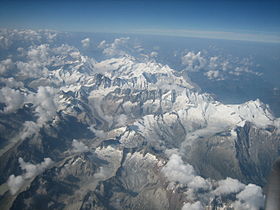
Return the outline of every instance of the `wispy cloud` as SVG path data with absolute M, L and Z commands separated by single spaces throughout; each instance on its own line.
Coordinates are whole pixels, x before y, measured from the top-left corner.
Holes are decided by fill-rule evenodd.
M 263 32 L 241 32 L 219 31 L 197 30 L 179 29 L 136 29 L 130 32 L 132 32 L 141 34 L 162 35 L 172 36 L 189 37 L 205 38 L 214 39 L 238 40 L 246 41 L 265 42 L 276 43 L 280 43 L 280 34 L 270 34 Z

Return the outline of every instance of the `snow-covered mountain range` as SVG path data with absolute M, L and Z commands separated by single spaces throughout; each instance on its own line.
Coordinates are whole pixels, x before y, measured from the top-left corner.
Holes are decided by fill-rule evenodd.
M 103 60 L 85 56 L 75 47 L 61 41 L 67 34 L 50 31 L 11 30 L 1 29 L 0 34 L 1 59 L 0 64 L 0 140 L 0 185 L 0 209 L 7 209 L 110 209 L 204 209 L 208 207 L 244 209 L 263 209 L 264 199 L 262 188 L 266 183 L 272 165 L 279 155 L 280 147 L 280 119 L 274 117 L 269 108 L 259 100 L 249 101 L 243 104 L 223 104 L 207 93 L 202 93 L 196 85 L 190 81 L 186 74 L 156 62 L 151 55 L 146 55 L 144 59 L 140 59 L 117 47 L 126 39 L 118 39 L 109 44 L 102 42 L 97 47 L 104 52 Z M 81 41 L 82 47 L 89 47 L 89 38 Z

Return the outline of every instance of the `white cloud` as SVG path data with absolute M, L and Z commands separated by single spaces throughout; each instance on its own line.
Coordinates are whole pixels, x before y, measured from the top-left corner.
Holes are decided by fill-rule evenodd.
M 73 52 L 72 52 L 69 54 L 72 58 L 77 59 L 79 59 L 81 57 L 81 53 L 79 51 L 75 51 Z
M 10 46 L 11 42 L 8 38 L 4 36 L 0 36 L 0 48 L 2 49 L 6 49 Z
M 169 159 L 173 154 L 175 154 L 179 155 L 179 149 L 175 148 L 171 148 L 173 149 L 165 149 L 164 152 Z
M 82 45 L 84 48 L 88 48 L 90 45 L 90 38 L 86 38 L 82 40 L 81 41 Z
M 227 177 L 229 178 L 224 179 L 217 182 L 218 186 L 214 191 L 213 193 L 216 195 L 220 195 L 233 193 L 237 193 L 244 189 L 245 187 L 245 185 L 238 181 L 239 180 L 234 179 Z
M 30 49 L 27 53 L 27 57 L 31 60 L 42 63 L 44 63 L 48 64 L 48 61 L 50 57 L 49 53 L 50 49 L 48 44 L 41 44 L 43 45 L 38 45 L 40 46 L 30 48 Z
M 193 203 L 185 203 L 182 208 L 182 210 L 204 210 L 204 208 L 201 203 L 200 201 L 197 201 Z
M 111 44 L 107 44 L 103 51 L 104 54 L 108 56 L 121 56 L 126 55 L 125 49 L 127 44 L 127 42 L 131 39 L 128 37 L 123 37 L 119 38 L 116 38 Z
M 242 191 L 236 196 L 238 200 L 234 203 L 234 205 L 235 209 L 246 210 L 257 210 L 263 208 L 264 204 L 264 194 L 263 196 L 261 187 L 257 186 L 253 184 L 248 184 L 250 185 L 247 185 L 243 191 Z
M 36 94 L 30 94 L 28 95 L 19 91 L 8 87 L 4 87 L 0 89 L 0 103 L 4 103 L 5 105 L 3 112 L 6 113 L 12 113 L 16 111 L 20 108 L 26 103 L 33 103 L 35 107 L 36 115 L 38 116 L 37 123 L 40 126 L 44 124 L 44 123 L 53 119 L 53 118 L 56 114 L 58 107 L 58 102 L 56 96 L 57 90 L 53 88 L 49 87 L 44 87 L 40 86 L 38 89 Z M 30 131 L 26 131 L 27 134 Z
M 175 150 L 173 154 L 171 156 L 170 153 L 173 150 L 168 150 L 167 155 L 169 156 L 170 154 L 169 160 L 165 166 L 161 170 L 168 180 L 172 182 L 177 182 L 181 184 L 187 184 L 188 188 L 193 192 L 199 190 L 199 189 L 208 190 L 211 188 L 211 183 L 206 180 L 200 176 L 197 176 L 193 167 L 189 164 L 185 164 L 182 159 Z
M 181 158 L 178 154 L 172 154 L 166 164 L 161 171 L 171 183 L 168 185 L 171 189 L 175 188 L 177 182 L 181 186 L 188 186 L 187 191 L 184 192 L 188 201 L 192 201 L 192 203 L 185 203 L 182 209 L 204 209 L 202 205 L 207 205 L 213 198 L 213 196 L 221 196 L 231 194 L 235 195 L 237 200 L 232 204 L 236 209 L 241 209 L 247 210 L 251 209 L 256 210 L 263 206 L 264 201 L 264 197 L 262 191 L 260 187 L 252 184 L 246 185 L 242 183 L 235 179 L 229 178 L 229 177 L 223 180 L 216 181 L 214 180 L 207 180 L 202 177 L 196 175 L 194 170 L 192 166 L 188 164 L 185 164 Z
M 250 74 L 258 76 L 262 75 L 261 73 L 250 70 L 255 66 L 250 58 L 242 58 L 229 56 L 225 57 L 219 56 L 214 56 L 210 57 L 206 55 L 204 55 L 200 52 L 196 53 L 192 52 L 189 52 L 181 58 L 181 59 L 186 71 L 198 72 L 199 71 L 204 72 L 204 75 L 210 80 L 223 80 L 232 76 L 232 75 L 236 76 L 240 76 L 244 74 Z
M 150 53 L 150 57 L 157 57 L 158 56 L 158 52 L 153 51 Z
M 22 43 L 26 44 L 30 44 L 37 45 L 41 43 L 53 43 L 59 35 L 59 33 L 55 31 L 47 30 L 36 30 L 38 31 L 31 30 L 27 30 L 7 29 L 0 29 L 0 48 L 7 49 L 8 49 L 14 44 L 22 44 Z
M 112 46 L 117 46 L 115 47 L 120 46 L 123 44 L 127 43 L 128 40 L 130 40 L 130 37 L 122 37 L 120 38 L 116 38 L 112 44 Z
M 209 63 L 209 68 L 212 69 L 216 69 L 218 67 L 218 63 L 217 62 L 219 58 L 216 56 L 212 57 L 211 56 Z
M 22 158 L 18 158 L 20 159 L 18 160 L 20 164 L 21 169 L 25 171 L 25 174 L 24 172 L 23 176 L 25 179 L 29 179 L 41 173 L 48 167 L 52 164 L 52 160 L 49 158 L 44 158 L 44 161 L 40 163 L 35 165 L 28 162 L 25 162 Z
M 220 75 L 219 71 L 215 70 L 211 70 L 209 71 L 204 73 L 204 75 L 208 77 L 208 79 L 213 80 L 218 79 L 216 80 L 221 80 L 224 78 L 221 77 L 220 79 Z
M 9 58 L 1 61 L 0 62 L 0 75 L 5 74 L 8 70 L 12 69 L 12 68 L 14 65 L 11 59 Z
M 85 152 L 89 150 L 89 147 L 84 144 L 84 143 L 74 139 L 72 143 L 73 151 L 73 152 L 78 153 Z
M 197 194 L 196 190 L 195 190 L 191 188 L 190 188 L 184 193 L 186 196 L 187 201 L 192 202 L 196 201 L 197 199 Z
M 13 194 L 13 195 L 22 187 L 26 180 L 30 179 L 36 176 L 41 173 L 53 163 L 53 161 L 49 158 L 44 158 L 44 161 L 38 164 L 33 164 L 26 162 L 21 158 L 19 158 L 20 167 L 24 172 L 22 175 L 16 176 L 14 174 L 9 177 L 7 183 L 9 187 L 11 194 Z
M 49 69 L 50 67 L 59 69 L 60 68 L 65 68 L 65 64 L 71 64 L 73 65 L 82 58 L 79 51 L 75 48 L 71 46 L 63 44 L 58 47 L 52 47 L 48 44 L 43 44 L 36 46 L 31 46 L 25 51 L 20 53 L 24 55 L 25 61 L 17 61 L 15 64 L 19 71 L 18 76 L 25 78 L 23 79 L 30 78 L 49 78 L 51 74 Z
M 186 184 L 192 181 L 194 177 L 194 170 L 192 166 L 188 164 L 184 164 L 184 163 L 180 156 L 176 154 L 174 154 L 170 156 L 169 160 L 165 166 L 161 170 L 168 180 L 172 182 L 178 182 L 182 184 Z
M 20 175 L 20 176 L 11 175 L 8 180 L 7 183 L 9 187 L 10 191 L 12 195 L 16 194 L 17 191 L 22 187 L 24 183 L 24 179 L 23 176 Z
M 5 104 L 5 106 L 3 112 L 6 113 L 11 113 L 16 111 L 23 106 L 23 105 L 25 101 L 25 95 L 18 90 L 15 90 L 11 88 L 7 87 L 4 87 L 0 89 L 0 102 Z
M 215 39 L 236 40 L 243 40 L 250 41 L 265 42 L 276 43 L 280 43 L 280 40 L 279 35 L 273 34 L 274 35 L 268 34 L 270 35 L 263 33 L 242 33 L 223 31 L 214 31 L 192 30 L 178 29 L 176 30 L 172 29 L 166 30 L 153 28 L 151 29 L 140 29 L 136 31 L 134 29 L 133 32 L 134 33 L 136 32 L 142 34 L 163 35 L 168 35 L 175 36 L 173 35 L 184 37 L 195 37 Z
M 40 131 L 40 128 L 38 124 L 32 121 L 25 121 L 23 125 L 23 129 L 20 134 L 21 139 L 24 139 L 31 136 L 31 135 L 36 134 Z
M 107 45 L 107 44 L 105 40 L 102 40 L 98 45 L 97 47 L 101 49 L 104 49 Z
M 38 125 L 43 125 L 44 123 L 53 119 L 53 118 L 56 114 L 58 106 L 58 102 L 56 96 L 57 90 L 51 87 L 44 87 L 40 86 L 38 89 L 37 94 L 36 94 L 29 96 L 29 100 L 36 106 L 35 110 L 39 118 L 38 117 L 37 122 L 40 124 Z
M 211 184 L 206 180 L 200 176 L 195 176 L 192 181 L 188 184 L 188 187 L 195 190 L 203 189 L 204 190 L 208 190 L 211 186 Z
M 47 77 L 48 73 L 48 69 L 45 67 L 53 63 L 54 58 L 51 55 L 50 48 L 48 44 L 42 44 L 38 46 L 33 46 L 29 47 L 27 51 L 21 52 L 21 53 L 25 55 L 26 61 L 18 61 L 16 62 L 16 66 L 19 71 L 19 73 L 18 73 L 21 77 L 28 78 Z
M 43 72 L 45 70 L 43 66 L 40 64 L 36 62 L 31 62 L 33 61 L 27 62 L 18 61 L 16 62 L 17 70 L 18 68 L 20 72 L 19 73 L 20 76 L 26 78 L 34 78 L 39 77 L 44 75 Z
M 101 138 L 106 138 L 107 134 L 107 133 L 102 130 L 99 130 L 95 129 L 93 125 L 88 128 L 94 133 L 96 137 Z
M 0 78 L 0 83 L 6 84 L 4 85 L 10 88 L 19 88 L 19 87 L 23 88 L 24 86 L 23 82 L 19 81 L 18 81 L 14 78 L 12 77 L 8 77 L 10 78 Z
M 206 60 L 203 56 L 202 58 L 201 52 L 199 52 L 196 54 L 192 52 L 188 52 L 187 54 L 182 57 L 182 64 L 185 66 L 186 70 L 191 71 L 198 71 L 202 69 L 206 66 Z

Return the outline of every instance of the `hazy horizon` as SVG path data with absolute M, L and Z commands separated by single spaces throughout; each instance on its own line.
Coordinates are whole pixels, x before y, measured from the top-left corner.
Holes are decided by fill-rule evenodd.
M 124 33 L 129 33 L 155 35 L 173 35 L 178 36 L 238 40 L 249 40 L 261 42 L 267 42 L 280 43 L 280 38 L 279 16 L 280 5 L 279 1 L 190 1 L 139 1 L 115 0 L 103 1 L 99 0 L 95 1 L 81 1 L 77 2 L 73 1 L 41 1 L 29 0 L 27 1 L 3 1 L 0 10 L 0 27 L 15 28 L 46 29 L 65 31 Z

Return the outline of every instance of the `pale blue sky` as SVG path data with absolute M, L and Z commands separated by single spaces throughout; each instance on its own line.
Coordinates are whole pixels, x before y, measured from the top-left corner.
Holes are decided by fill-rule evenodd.
M 160 1 L 134 0 L 114 0 L 108 1 L 104 0 L 80 1 L 57 1 L 47 0 L 43 1 L 37 0 L 12 0 L 8 1 L 1 1 L 0 14 L 0 27 L 11 28 L 52 29 L 66 31 L 103 32 L 133 33 L 152 34 L 184 36 L 214 38 L 245 40 L 272 42 L 280 42 L 280 1 L 239 1 L 235 0 L 221 1 L 202 1 L 164 0 Z

